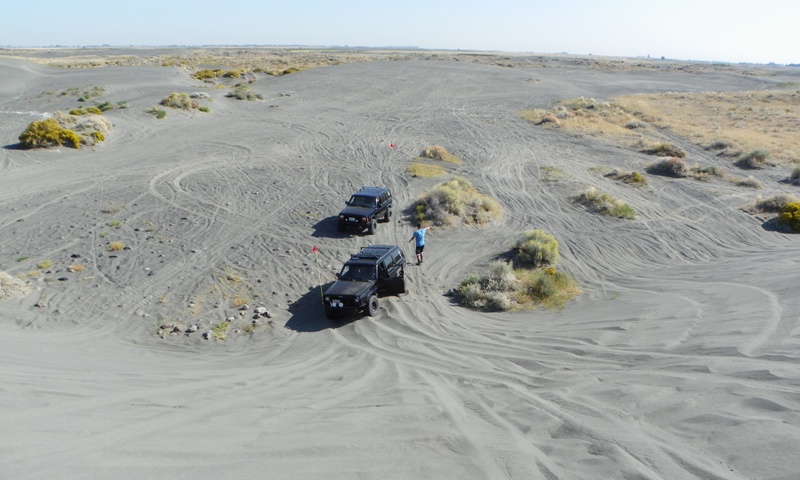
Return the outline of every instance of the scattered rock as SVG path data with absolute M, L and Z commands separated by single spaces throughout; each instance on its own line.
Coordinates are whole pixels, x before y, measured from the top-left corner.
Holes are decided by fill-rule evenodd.
M 188 327 L 186 331 L 188 333 L 194 333 L 198 331 L 198 325 L 194 324 Z

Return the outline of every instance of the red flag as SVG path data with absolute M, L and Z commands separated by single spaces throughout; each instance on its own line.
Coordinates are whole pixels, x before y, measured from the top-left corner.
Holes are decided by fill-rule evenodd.
M 319 253 L 317 248 L 315 244 L 312 249 L 312 251 L 314 254 L 318 254 Z
M 391 146 L 389 147 L 393 149 L 396 148 L 395 144 L 391 143 L 390 145 Z

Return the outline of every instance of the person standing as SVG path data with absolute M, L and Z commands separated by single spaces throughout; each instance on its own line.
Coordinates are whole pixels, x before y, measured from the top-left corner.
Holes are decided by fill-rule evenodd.
M 423 260 L 423 255 L 425 244 L 425 235 L 428 230 L 433 227 L 428 227 L 422 228 L 422 223 L 417 223 L 417 230 L 414 231 L 411 238 L 409 239 L 409 243 L 415 240 L 415 252 L 417 260 L 417 265 L 421 264 Z

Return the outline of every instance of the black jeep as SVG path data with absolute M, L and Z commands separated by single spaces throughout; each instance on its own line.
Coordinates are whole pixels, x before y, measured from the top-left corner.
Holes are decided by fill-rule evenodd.
M 400 294 L 406 292 L 405 285 L 404 268 L 406 261 L 404 254 L 398 246 L 388 245 L 372 245 L 364 248 L 358 253 L 351 256 L 337 276 L 337 281 L 324 292 L 324 305 L 326 317 L 332 319 L 339 317 L 346 313 L 350 314 L 363 312 L 370 316 L 375 316 L 378 312 L 378 293 Z
M 384 187 L 364 187 L 353 195 L 346 203 L 347 207 L 338 214 L 337 227 L 339 231 L 343 231 L 349 228 L 356 229 L 360 231 L 366 229 L 370 234 L 374 233 L 377 227 L 377 222 L 380 217 L 384 222 L 388 222 L 392 213 L 392 196 L 390 190 Z

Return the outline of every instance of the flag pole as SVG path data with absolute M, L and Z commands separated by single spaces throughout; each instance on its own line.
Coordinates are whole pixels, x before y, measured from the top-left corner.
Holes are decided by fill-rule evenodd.
M 315 262 L 317 266 L 318 276 L 318 281 L 320 292 L 321 302 L 324 306 L 324 297 L 321 280 L 321 273 L 319 263 L 319 251 L 316 246 L 317 245 L 314 245 L 312 250 L 315 255 Z

